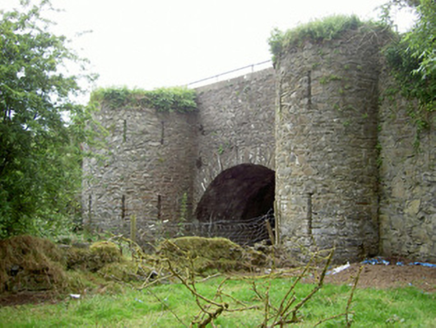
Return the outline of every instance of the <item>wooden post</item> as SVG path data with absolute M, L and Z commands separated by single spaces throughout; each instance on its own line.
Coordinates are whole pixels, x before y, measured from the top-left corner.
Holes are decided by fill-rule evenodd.
M 136 215 L 132 215 L 130 219 L 130 237 L 131 241 L 136 242 Z
M 272 245 L 275 245 L 275 240 L 273 231 L 270 223 L 269 220 L 265 220 L 265 224 L 269 235 L 269 237 L 271 241 Z

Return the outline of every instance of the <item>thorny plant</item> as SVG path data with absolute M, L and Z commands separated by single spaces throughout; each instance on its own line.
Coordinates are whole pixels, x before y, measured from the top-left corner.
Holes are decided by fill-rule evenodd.
M 189 252 L 184 252 L 189 264 L 186 269 L 187 270 L 186 275 L 183 275 L 174 268 L 170 260 L 167 260 L 168 267 L 170 271 L 191 293 L 195 298 L 196 303 L 200 310 L 199 314 L 195 316 L 190 325 L 192 328 L 195 324 L 199 328 L 203 328 L 210 324 L 214 326 L 213 321 L 224 312 L 240 312 L 255 309 L 259 309 L 259 306 L 250 306 L 228 294 L 223 291 L 223 287 L 230 277 L 225 278 L 219 285 L 213 298 L 209 298 L 199 293 L 196 287 L 196 279 L 194 263 L 194 259 L 190 256 Z M 233 301 L 238 305 L 234 308 L 230 308 L 230 304 L 223 299 L 227 298 Z
M 220 316 L 232 312 L 242 312 L 252 310 L 263 311 L 263 321 L 259 324 L 260 328 L 284 327 L 300 322 L 300 311 L 322 287 L 332 261 L 334 250 L 319 250 L 315 246 L 315 251 L 309 252 L 309 260 L 304 267 L 284 271 L 272 270 L 269 274 L 256 277 L 238 277 L 238 279 L 253 280 L 252 289 L 257 300 L 261 302 L 261 305 L 249 305 L 237 299 L 225 291 L 225 284 L 233 278 L 228 276 L 219 284 L 213 297 L 204 296 L 197 288 L 197 284 L 218 275 L 199 280 L 195 268 L 195 258 L 187 251 L 182 250 L 176 245 L 168 240 L 177 251 L 182 253 L 186 259 L 184 269 L 178 267 L 168 259 L 160 259 L 157 263 L 160 267 L 154 277 L 148 277 L 140 289 L 147 289 L 175 318 L 181 324 L 186 327 L 193 327 L 204 328 L 210 325 L 215 328 L 214 321 Z M 193 318 L 189 325 L 185 323 L 149 288 L 163 279 L 171 281 L 174 277 L 192 294 L 199 309 L 199 313 Z M 353 314 L 351 307 L 353 298 L 362 269 L 362 266 L 356 276 L 344 312 L 328 317 L 317 322 L 316 326 L 328 321 L 343 317 L 347 327 L 351 327 Z M 271 288 L 271 280 L 291 274 L 295 274 L 295 279 L 282 298 L 275 302 L 270 295 L 274 294 Z M 298 284 L 310 273 L 315 274 L 316 282 L 312 290 L 298 301 L 296 294 Z M 132 253 L 132 259 L 140 264 L 148 257 L 137 244 L 126 238 L 119 236 L 113 237 L 122 243 L 128 243 Z M 322 268 L 321 273 L 316 277 L 319 268 Z M 262 287 L 258 282 L 263 280 Z
M 328 251 L 328 256 L 322 256 L 323 251 L 317 251 L 312 253 L 309 261 L 296 277 L 294 281 L 278 304 L 274 304 L 270 297 L 271 291 L 271 284 L 267 284 L 266 290 L 261 291 L 255 279 L 252 288 L 257 298 L 264 305 L 248 305 L 225 292 L 225 285 L 232 277 L 227 277 L 221 282 L 212 298 L 202 295 L 198 290 L 196 286 L 196 276 L 194 268 L 194 259 L 190 256 L 189 252 L 185 252 L 188 265 L 185 273 L 178 272 L 172 264 L 170 260 L 166 260 L 170 271 L 191 293 L 195 298 L 196 303 L 200 310 L 198 315 L 196 315 L 190 324 L 190 328 L 194 326 L 201 328 L 210 325 L 215 328 L 214 321 L 221 315 L 227 312 L 239 312 L 251 310 L 263 310 L 263 322 L 258 326 L 262 328 L 283 327 L 294 324 L 299 323 L 299 312 L 323 286 L 325 276 L 326 276 L 334 254 L 334 249 Z M 296 291 L 299 282 L 311 272 L 316 272 L 316 269 L 320 262 L 324 262 L 323 268 L 314 287 L 307 295 L 297 302 Z M 350 311 L 352 301 L 361 270 L 361 268 L 356 277 L 344 312 L 324 319 L 315 324 L 315 327 L 327 321 L 343 317 L 345 318 L 346 326 L 351 328 L 353 311 Z M 271 280 L 278 277 L 277 273 L 272 272 L 268 275 L 259 278 Z
M 256 294 L 258 298 L 264 305 L 264 319 L 260 326 L 261 328 L 284 327 L 288 325 L 295 324 L 301 320 L 298 318 L 299 310 L 323 287 L 324 279 L 331 262 L 335 250 L 331 250 L 327 256 L 323 258 L 320 251 L 312 254 L 310 259 L 304 268 L 294 281 L 281 300 L 275 305 L 270 297 L 271 291 L 271 285 L 267 284 L 266 290 L 260 291 L 255 281 L 253 283 L 253 290 Z M 313 269 L 313 264 L 316 264 L 321 258 L 325 263 L 317 282 L 313 289 L 303 298 L 297 303 L 296 288 L 301 279 L 307 276 L 308 272 Z M 360 274 L 360 270 L 354 283 L 351 293 L 346 306 L 345 312 L 326 318 L 318 322 L 315 327 L 327 321 L 335 319 L 340 317 L 344 317 L 346 322 L 347 327 L 351 327 L 352 322 L 351 318 L 354 313 L 350 311 L 353 296 Z

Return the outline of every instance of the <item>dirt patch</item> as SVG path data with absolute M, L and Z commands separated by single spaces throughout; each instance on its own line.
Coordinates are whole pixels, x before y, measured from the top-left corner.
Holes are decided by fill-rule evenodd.
M 348 268 L 336 274 L 330 273 L 325 278 L 325 283 L 330 283 L 340 285 L 348 284 L 353 284 L 360 268 L 363 267 L 358 284 L 358 288 L 366 288 L 387 289 L 392 288 L 413 286 L 426 292 L 432 293 L 436 292 L 436 268 L 432 268 L 416 265 L 410 265 L 406 264 L 402 266 L 394 265 L 375 265 L 358 263 L 354 263 Z M 304 282 L 313 282 L 314 278 L 305 278 Z
M 0 307 L 7 306 L 12 306 L 28 304 L 54 304 L 59 302 L 64 299 L 64 297 L 60 297 L 59 294 L 51 292 L 45 291 L 40 292 L 22 292 L 14 294 L 4 294 L 0 295 Z

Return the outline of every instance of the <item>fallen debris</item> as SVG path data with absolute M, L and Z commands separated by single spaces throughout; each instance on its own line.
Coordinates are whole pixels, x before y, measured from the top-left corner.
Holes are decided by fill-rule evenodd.
M 350 267 L 350 263 L 348 261 L 347 264 L 337 267 L 332 270 L 331 270 L 326 273 L 327 275 L 332 274 L 333 274 L 333 275 L 345 270 L 349 268 Z

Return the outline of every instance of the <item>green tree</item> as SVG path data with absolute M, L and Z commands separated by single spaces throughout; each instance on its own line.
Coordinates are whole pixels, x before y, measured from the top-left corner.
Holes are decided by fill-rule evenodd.
M 416 132 L 414 145 L 417 150 L 421 150 L 421 134 L 435 124 L 435 122 L 430 113 L 436 110 L 436 1 L 432 0 L 391 0 L 382 7 L 383 11 L 382 19 L 393 26 L 393 21 L 391 17 L 392 8 L 396 6 L 413 8 L 417 17 L 414 25 L 408 32 L 399 35 L 397 39 L 388 46 L 385 50 L 387 62 L 391 68 L 391 72 L 397 82 L 397 88 L 389 91 L 392 92 L 400 92 L 405 98 L 417 100 L 419 106 L 410 106 L 408 110 L 408 114 L 411 120 L 416 127 Z
M 53 23 L 43 18 L 43 11 L 52 8 L 49 0 L 43 0 L 37 5 L 32 5 L 27 1 L 21 1 L 21 8 L 6 12 L 0 11 L 0 182 L 0 238 L 22 233 L 46 234 L 51 230 L 71 222 L 71 216 L 78 212 L 79 200 L 78 193 L 81 182 L 81 159 L 83 155 L 80 146 L 89 133 L 84 128 L 90 109 L 71 100 L 81 92 L 80 75 L 69 75 L 67 67 L 68 63 L 82 64 L 86 63 L 66 46 L 67 40 L 62 36 L 57 36 L 49 31 Z M 90 82 L 94 78 L 90 75 L 83 74 L 83 78 Z
M 436 1 L 432 0 L 392 0 L 385 5 L 385 12 L 384 16 L 387 21 L 392 22 L 390 15 L 392 6 L 398 6 L 402 7 L 407 6 L 413 8 L 416 14 L 417 18 L 415 23 L 411 30 L 401 35 L 397 42 L 392 44 L 386 49 L 386 53 L 388 62 L 394 70 L 394 74 L 402 88 L 400 89 L 404 95 L 410 98 L 418 99 L 420 103 L 420 110 L 434 111 L 436 107 Z

